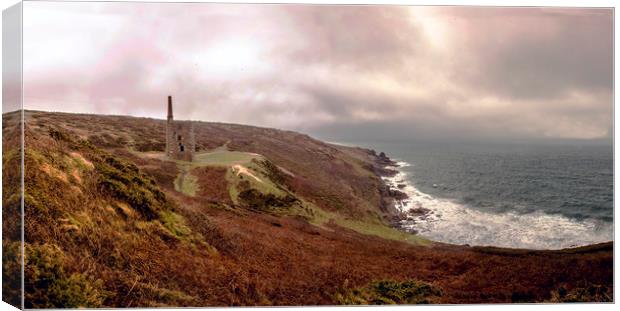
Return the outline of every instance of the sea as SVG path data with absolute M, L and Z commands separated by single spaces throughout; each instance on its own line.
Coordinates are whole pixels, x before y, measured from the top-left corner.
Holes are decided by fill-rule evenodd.
M 348 141 L 341 144 L 359 146 L 385 152 L 389 157 L 398 162 L 398 175 L 383 178 L 393 188 L 405 192 L 409 198 L 398 203 L 399 208 L 410 215 L 399 224 L 401 228 L 441 242 L 470 245 L 536 249 L 559 249 L 609 241 L 613 240 L 613 147 L 609 145 L 588 145 L 576 143 L 558 143 L 554 144 L 526 143 L 505 144 L 499 143 L 368 141 Z

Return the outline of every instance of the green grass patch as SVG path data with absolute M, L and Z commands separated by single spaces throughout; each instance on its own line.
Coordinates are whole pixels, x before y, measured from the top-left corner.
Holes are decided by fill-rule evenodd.
M 409 233 L 401 231 L 383 224 L 380 224 L 372 222 L 368 222 L 339 218 L 335 218 L 334 221 L 337 225 L 350 229 L 363 234 L 376 236 L 387 239 L 406 242 L 415 245 L 419 245 L 426 246 L 430 245 L 431 241 L 423 237 Z
M 386 239 L 404 242 L 415 245 L 426 246 L 430 245 L 431 241 L 426 238 L 399 230 L 382 223 L 377 219 L 356 220 L 348 219 L 336 213 L 325 211 L 307 202 L 302 203 L 306 208 L 302 210 L 304 212 L 303 216 L 307 217 L 310 223 L 322 227 L 331 222 L 341 227 L 355 231 L 362 234 L 380 237 Z
M 180 172 L 174 182 L 175 190 L 183 193 L 189 196 L 195 196 L 199 189 L 198 184 L 198 177 L 191 174 L 191 166 L 188 165 L 178 164 L 178 167 Z
M 200 165 L 217 165 L 226 166 L 238 164 L 244 164 L 249 163 L 252 159 L 261 157 L 258 155 L 250 153 L 234 151 L 229 151 L 219 150 L 211 152 L 203 153 L 199 153 L 195 155 L 193 163 L 196 163 Z
M 207 166 L 218 166 L 231 167 L 235 165 L 242 165 L 250 169 L 254 159 L 263 159 L 262 156 L 252 153 L 233 151 L 228 151 L 221 147 L 210 152 L 196 153 L 192 162 L 177 160 L 173 160 L 166 158 L 165 154 L 161 152 L 141 152 L 134 150 L 131 152 L 140 157 L 151 158 L 167 161 L 171 161 L 176 163 L 180 172 L 174 182 L 175 190 L 190 196 L 196 196 L 199 190 L 198 178 L 190 173 L 195 168 Z M 239 193 L 235 186 L 239 180 L 238 176 L 229 170 L 226 177 L 231 184 L 229 190 L 231 198 L 236 205 L 238 202 L 237 198 Z M 259 191 L 267 193 L 276 193 L 276 187 L 264 176 L 260 175 L 261 180 L 265 180 L 265 183 L 252 183 Z M 244 176 L 240 178 L 252 182 L 252 178 L 248 176 Z
M 160 219 L 165 228 L 173 234 L 176 238 L 182 239 L 190 235 L 192 231 L 186 224 L 185 220 L 182 216 L 170 211 L 165 211 L 160 213 Z
M 163 152 L 147 151 L 149 152 L 142 152 L 135 150 L 129 150 L 137 156 L 147 158 L 157 159 L 165 161 L 172 161 L 178 164 L 191 166 L 192 168 L 204 166 L 230 166 L 238 164 L 242 164 L 242 165 L 250 163 L 254 159 L 262 159 L 262 156 L 257 154 L 237 151 L 229 151 L 221 149 L 217 149 L 207 152 L 201 152 L 195 153 L 193 161 L 174 160 L 167 158 Z
M 276 196 L 286 196 L 288 193 L 280 183 L 283 181 L 273 177 L 267 169 L 266 165 L 273 165 L 268 160 L 264 160 L 260 162 L 254 161 L 250 162 L 246 167 L 257 177 L 261 179 L 260 182 L 253 178 L 249 176 L 241 174 L 237 176 L 249 181 L 252 185 L 252 187 L 265 194 L 272 194 Z
M 261 210 L 274 210 L 288 209 L 289 207 L 298 206 L 300 201 L 282 184 L 283 179 L 276 176 L 273 171 L 276 167 L 272 163 L 265 159 L 258 160 L 254 159 L 247 164 L 229 168 L 227 173 L 226 178 L 229 183 L 229 194 L 232 200 L 235 204 L 242 205 Z
M 159 214 L 159 218 L 161 223 L 167 232 L 183 243 L 185 243 L 194 249 L 200 248 L 207 251 L 212 254 L 217 254 L 217 251 L 214 247 L 207 243 L 202 235 L 191 230 L 191 229 L 187 224 L 185 217 L 176 213 L 169 211 L 164 211 Z M 151 224 L 145 223 L 146 227 Z
M 391 280 L 383 280 L 373 282 L 364 287 L 351 289 L 346 289 L 334 296 L 335 300 L 340 304 L 351 305 L 375 305 L 398 304 L 427 304 L 437 302 L 437 298 L 442 295 L 442 291 L 438 288 L 426 283 L 414 280 L 399 282 Z
M 225 176 L 229 186 L 228 187 L 229 195 L 232 201 L 235 205 L 239 204 L 238 195 L 239 197 L 239 192 L 237 188 L 236 183 L 238 182 L 238 178 L 236 177 L 235 173 L 233 173 L 231 169 L 228 169 Z

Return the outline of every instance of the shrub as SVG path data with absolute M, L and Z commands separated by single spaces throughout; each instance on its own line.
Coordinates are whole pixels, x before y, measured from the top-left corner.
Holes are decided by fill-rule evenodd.
M 165 143 L 157 142 L 144 142 L 146 143 L 135 144 L 135 149 L 140 152 L 158 151 L 162 152 L 165 151 Z
M 156 218 L 158 212 L 166 202 L 165 194 L 157 187 L 155 181 L 145 174 L 141 172 L 134 164 L 129 163 L 110 155 L 104 155 L 102 161 L 97 161 L 95 165 L 100 175 L 98 182 L 103 189 L 116 198 L 125 201 L 133 208 L 146 218 L 150 220 Z
M 265 169 L 265 175 L 273 182 L 278 185 L 284 185 L 285 183 L 286 177 L 280 170 L 277 166 L 270 161 L 266 159 L 261 160 L 253 159 L 252 158 L 252 162 L 256 163 L 261 166 Z
M 49 135 L 55 140 L 60 141 L 64 141 L 68 142 L 72 141 L 69 134 L 66 131 L 55 128 L 50 128 L 49 131 Z
M 251 188 L 251 189 L 244 190 L 239 193 L 238 198 L 248 206 L 255 209 L 262 210 L 266 210 L 270 208 L 279 208 L 288 207 L 299 201 L 295 197 L 288 195 L 281 197 L 279 197 L 271 193 L 264 194 L 259 191 L 255 189 Z
M 424 304 L 433 303 L 442 294 L 441 290 L 427 283 L 413 280 L 401 282 L 390 280 L 383 280 L 374 282 L 364 287 L 345 290 L 341 293 L 336 294 L 335 299 L 339 304 L 371 304 L 375 305 L 392 304 Z
M 57 246 L 49 244 L 25 244 L 25 308 L 67 308 L 90 307 L 102 307 L 104 300 L 112 294 L 103 289 L 103 282 L 81 273 L 68 274 L 65 270 L 63 264 L 64 254 Z
M 552 297 L 550 302 L 562 303 L 567 302 L 613 302 L 613 291 L 606 286 L 590 284 L 587 284 L 582 287 L 576 287 L 569 290 L 562 286 L 551 294 Z
M 21 306 L 21 255 L 20 242 L 14 241 L 3 240 L 2 257 L 2 292 L 3 300 L 14 306 Z

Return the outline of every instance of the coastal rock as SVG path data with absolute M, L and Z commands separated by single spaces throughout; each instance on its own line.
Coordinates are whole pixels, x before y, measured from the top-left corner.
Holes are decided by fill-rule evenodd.
M 401 191 L 393 189 L 389 189 L 391 190 L 389 192 L 391 197 L 395 199 L 400 201 L 405 200 L 409 198 L 407 194 Z
M 382 177 L 392 177 L 398 174 L 399 172 L 396 170 L 384 167 L 375 167 L 374 171 L 375 171 L 376 174 Z
M 375 162 L 379 164 L 384 167 L 388 166 L 393 167 L 398 167 L 398 164 L 394 161 L 389 158 L 384 152 L 380 152 L 378 156 L 375 156 Z
M 421 207 L 416 207 L 418 208 L 413 208 L 407 211 L 407 214 L 413 216 L 425 216 L 431 213 L 431 210 L 427 208 Z

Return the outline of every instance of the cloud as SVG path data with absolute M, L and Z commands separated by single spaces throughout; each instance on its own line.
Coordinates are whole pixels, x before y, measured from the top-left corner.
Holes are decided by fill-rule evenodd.
M 166 94 L 174 95 L 177 118 L 242 123 L 298 130 L 335 139 L 342 137 L 365 139 L 365 137 L 510 139 L 598 139 L 611 137 L 613 92 L 612 47 L 613 10 L 607 9 L 566 9 L 447 7 L 186 4 L 154 3 L 62 3 L 28 2 L 25 11 L 25 62 L 26 108 L 35 109 L 164 117 Z
M 572 9 L 556 10 L 552 9 L 506 8 L 485 10 L 473 9 L 464 9 L 457 13 L 447 13 L 452 19 L 456 19 L 455 25 L 467 29 L 459 42 L 459 45 L 468 46 L 477 53 L 469 58 L 478 69 L 463 68 L 459 71 L 471 81 L 479 82 L 478 86 L 511 97 L 546 98 L 562 95 L 568 89 L 612 89 L 613 62 L 613 16 L 609 10 L 593 9 Z

